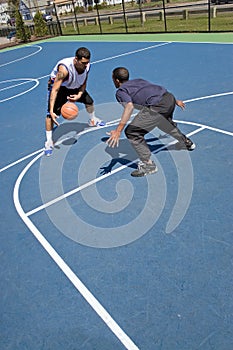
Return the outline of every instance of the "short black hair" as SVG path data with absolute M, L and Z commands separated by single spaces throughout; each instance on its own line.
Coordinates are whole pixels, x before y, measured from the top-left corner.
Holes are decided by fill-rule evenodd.
M 90 59 L 91 54 L 89 50 L 88 49 L 84 47 L 81 47 L 77 49 L 75 55 L 80 61 L 83 57 L 87 59 Z
M 128 69 L 127 69 L 124 67 L 118 67 L 114 69 L 112 74 L 114 79 L 118 79 L 121 82 L 128 81 L 129 79 L 129 73 Z

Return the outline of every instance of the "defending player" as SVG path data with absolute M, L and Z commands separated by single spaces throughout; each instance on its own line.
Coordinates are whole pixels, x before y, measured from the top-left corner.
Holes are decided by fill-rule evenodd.
M 106 143 L 111 147 L 118 146 L 120 135 L 126 124 L 129 120 L 134 108 L 140 110 L 139 112 L 125 130 L 126 135 L 139 157 L 138 169 L 132 172 L 131 175 L 138 177 L 154 173 L 158 170 L 156 164 L 150 159 L 151 153 L 144 137 L 150 131 L 157 127 L 179 141 L 176 145 L 177 149 L 186 149 L 190 151 L 195 149 L 195 144 L 181 132 L 173 121 L 173 114 L 176 105 L 183 109 L 186 107 L 183 101 L 178 100 L 162 86 L 156 85 L 142 79 L 137 79 L 129 80 L 129 73 L 127 69 L 123 67 L 113 69 L 112 78 L 117 89 L 116 96 L 117 101 L 123 105 L 124 109 L 119 126 L 110 132 L 110 137 Z

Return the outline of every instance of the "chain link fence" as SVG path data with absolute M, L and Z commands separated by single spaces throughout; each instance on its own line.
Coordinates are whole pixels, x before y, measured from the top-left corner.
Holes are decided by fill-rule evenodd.
M 43 14 L 50 14 L 51 16 L 47 23 L 49 34 L 50 36 L 67 35 L 103 34 L 142 33 L 149 33 L 216 32 L 229 32 L 233 31 L 233 3 L 224 3 L 225 0 L 214 0 L 188 2 L 174 2 L 170 0 L 157 1 L 145 2 L 142 0 L 127 2 L 123 1 L 117 4 L 112 0 L 107 2 L 99 3 L 98 1 L 86 3 L 86 6 L 79 6 L 73 0 L 56 3 L 49 3 L 49 6 L 29 8 L 30 13 L 24 21 L 30 30 L 31 35 L 35 34 L 33 18 L 38 9 Z M 1 29 L 1 36 L 7 36 L 12 29 L 9 26 Z M 220 5 L 219 1 L 223 1 Z

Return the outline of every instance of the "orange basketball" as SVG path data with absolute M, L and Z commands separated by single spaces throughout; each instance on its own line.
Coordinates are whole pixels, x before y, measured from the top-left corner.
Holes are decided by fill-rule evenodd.
M 62 116 L 66 119 L 71 120 L 75 119 L 78 115 L 78 108 L 76 104 L 72 102 L 67 102 L 62 106 L 61 111 Z

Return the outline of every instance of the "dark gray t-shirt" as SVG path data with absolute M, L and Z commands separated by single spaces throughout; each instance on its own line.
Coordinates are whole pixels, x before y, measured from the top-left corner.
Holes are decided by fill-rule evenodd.
M 151 83 L 143 79 L 133 79 L 123 83 L 118 89 L 116 93 L 116 98 L 119 103 L 124 104 L 130 102 L 132 102 L 137 109 L 140 106 L 155 106 L 160 102 L 162 97 L 167 91 L 164 87 L 157 85 Z

